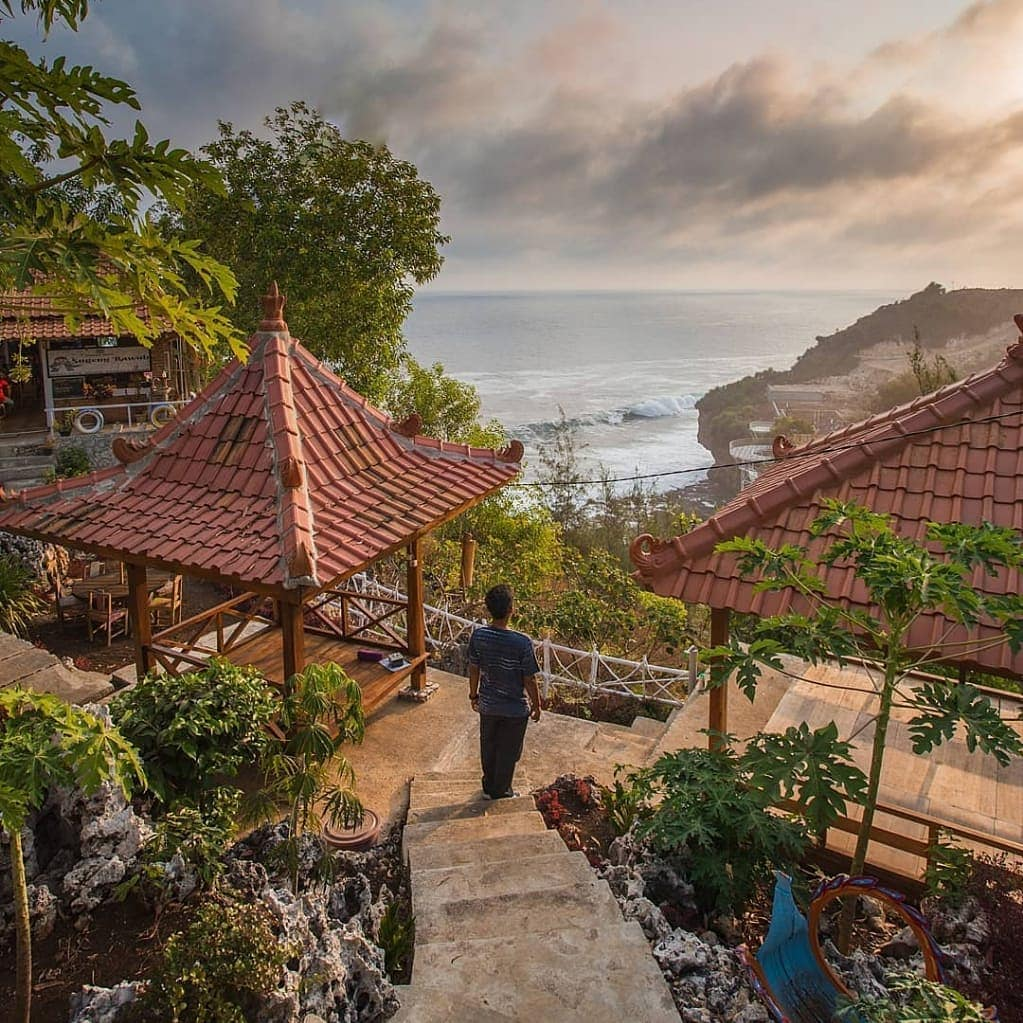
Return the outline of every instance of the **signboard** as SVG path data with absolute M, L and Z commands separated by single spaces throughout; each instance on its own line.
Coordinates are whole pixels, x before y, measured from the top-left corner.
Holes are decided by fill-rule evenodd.
M 140 346 L 131 347 L 53 350 L 47 350 L 48 371 L 51 378 L 73 376 L 147 372 L 151 370 L 151 354 L 148 348 Z

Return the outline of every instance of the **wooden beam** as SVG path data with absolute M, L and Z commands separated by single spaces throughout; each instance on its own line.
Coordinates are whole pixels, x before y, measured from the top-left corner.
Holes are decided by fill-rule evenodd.
M 304 608 L 302 604 L 289 603 L 278 601 L 282 638 L 283 673 L 285 684 L 293 675 L 302 671 L 305 666 L 304 621 Z
M 134 639 L 137 673 L 139 680 L 152 669 L 155 663 L 151 650 L 152 636 L 149 597 L 146 566 L 142 564 L 127 563 L 128 604 L 129 616 Z
M 407 577 L 407 637 L 409 658 L 416 664 L 411 677 L 411 688 L 415 691 L 423 690 L 426 685 L 426 637 L 422 559 L 422 540 L 416 537 L 408 546 Z
M 711 689 L 709 703 L 709 718 L 708 727 L 712 732 L 727 733 L 728 719 L 727 709 L 728 697 L 727 683 Z M 722 646 L 728 643 L 730 612 L 728 608 L 711 608 L 710 641 L 712 647 Z M 708 747 L 712 750 L 721 747 L 721 740 L 712 734 L 708 739 Z M 712 664 L 711 671 L 715 669 Z

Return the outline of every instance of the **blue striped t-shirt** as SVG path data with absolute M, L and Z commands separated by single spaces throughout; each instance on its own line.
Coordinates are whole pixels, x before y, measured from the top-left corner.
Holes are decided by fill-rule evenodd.
M 512 717 L 528 717 L 529 707 L 524 688 L 524 679 L 538 673 L 539 669 L 531 639 L 517 631 L 488 626 L 476 628 L 468 644 L 468 663 L 480 667 L 479 709 L 481 713 Z

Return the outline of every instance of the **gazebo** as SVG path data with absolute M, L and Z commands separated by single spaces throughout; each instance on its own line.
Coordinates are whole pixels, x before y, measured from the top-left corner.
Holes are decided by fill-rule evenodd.
M 1023 531 L 1023 336 L 995 367 L 787 452 L 712 517 L 688 533 L 665 541 L 646 534 L 635 539 L 630 550 L 639 583 L 659 594 L 711 607 L 711 645 L 727 643 L 731 612 L 764 616 L 807 609 L 791 591 L 758 592 L 754 581 L 739 574 L 736 556 L 714 552 L 718 543 L 739 536 L 756 536 L 775 548 L 788 543 L 807 547 L 811 558 L 824 541 L 814 539 L 808 530 L 826 497 L 858 503 L 892 516 L 898 533 L 922 540 L 929 522 L 990 523 Z M 982 624 L 970 634 L 938 613 L 920 617 L 910 633 L 910 643 L 919 650 L 936 650 L 973 640 L 974 652 L 961 666 L 1014 678 L 1023 677 L 1023 655 L 998 642 L 995 628 Z M 839 564 L 829 568 L 825 582 L 828 595 L 850 607 L 870 612 L 864 588 L 854 579 L 852 569 Z M 971 583 L 983 593 L 1018 593 L 1022 582 L 1016 570 L 989 577 L 978 567 Z M 726 686 L 711 690 L 709 727 L 716 732 L 728 732 Z
M 231 361 L 176 417 L 139 446 L 115 439 L 114 452 L 121 465 L 8 496 L 0 505 L 0 528 L 125 563 L 138 673 L 160 667 L 173 673 L 204 664 L 212 653 L 260 668 L 269 680 L 281 684 L 309 663 L 338 662 L 362 685 L 366 710 L 377 707 L 410 675 L 412 695 L 424 695 L 426 651 L 421 541 L 430 531 L 473 506 L 517 476 L 523 449 L 517 441 L 501 452 L 421 436 L 421 419 L 416 414 L 397 424 L 353 390 L 291 337 L 283 317 L 284 298 L 274 284 L 263 300 L 263 321 L 249 340 L 248 362 Z M 153 635 L 149 605 L 148 568 L 215 581 L 239 592 L 224 603 Z M 378 560 L 401 550 L 407 551 L 407 598 L 369 596 L 346 587 L 345 582 Z M 396 671 L 366 657 L 378 646 L 399 649 L 405 656 Z M 406 615 L 405 636 L 393 626 L 401 613 Z M 272 600 L 272 615 L 260 612 Z

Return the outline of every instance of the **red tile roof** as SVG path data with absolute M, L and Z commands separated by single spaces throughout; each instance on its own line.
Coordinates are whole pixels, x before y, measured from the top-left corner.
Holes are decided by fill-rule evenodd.
M 1023 531 L 1023 337 L 994 368 L 806 444 L 772 466 L 708 520 L 690 532 L 666 542 L 643 536 L 633 542 L 631 553 L 640 582 L 659 593 L 694 603 L 768 616 L 800 605 L 790 592 L 754 593 L 753 582 L 740 576 L 734 556 L 713 553 L 718 542 L 737 536 L 757 536 L 769 545 L 798 544 L 808 548 L 811 558 L 824 542 L 810 538 L 809 528 L 826 497 L 858 503 L 891 515 L 898 533 L 922 540 L 928 522 L 990 523 Z M 936 649 L 967 638 L 939 614 L 920 619 L 909 638 L 918 649 Z M 866 593 L 848 568 L 837 566 L 826 573 L 828 594 L 851 605 L 867 608 Z M 1004 643 L 976 655 L 970 663 L 985 670 L 1023 675 L 1023 655 L 1013 656 Z M 1019 592 L 1021 579 L 1015 571 L 988 578 L 978 570 L 972 582 L 981 592 Z M 980 627 L 980 639 L 995 639 L 994 629 Z
M 402 434 L 391 420 L 349 387 L 287 334 L 284 330 L 261 330 L 250 338 L 250 358 L 244 366 L 233 360 L 175 419 L 155 433 L 144 452 L 119 450 L 129 464 L 24 492 L 0 505 L 0 528 L 12 531 L 221 577 L 236 583 L 277 588 L 322 587 L 355 571 L 464 510 L 512 479 L 519 472 L 520 444 L 501 452 Z
M 54 297 L 23 292 L 0 292 L 0 340 L 15 340 L 28 337 L 37 340 L 67 340 L 75 338 L 89 338 L 109 336 L 116 333 L 110 321 L 101 317 L 88 316 L 81 319 L 73 330 L 68 328 L 63 312 L 56 308 Z M 137 307 L 136 312 L 144 322 L 149 322 L 149 311 L 144 307 Z

